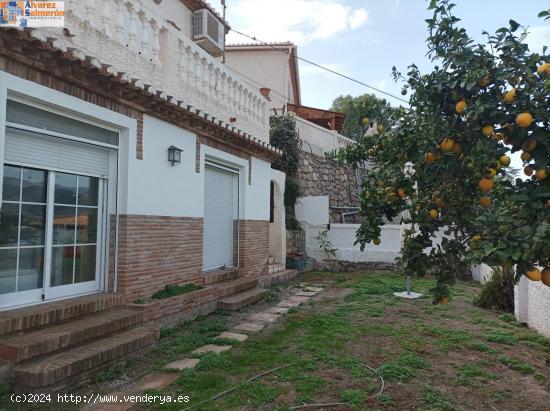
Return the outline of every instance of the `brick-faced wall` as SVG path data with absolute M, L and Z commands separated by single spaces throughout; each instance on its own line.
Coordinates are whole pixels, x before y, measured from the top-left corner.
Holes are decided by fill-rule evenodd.
M 118 291 L 124 293 L 129 302 L 139 298 L 147 298 L 168 284 L 179 284 L 191 282 L 202 283 L 200 275 L 202 268 L 203 220 L 199 218 L 132 215 L 121 215 L 119 221 Z
M 269 221 L 255 220 L 245 220 L 240 222 L 240 258 L 239 262 L 240 274 L 242 276 L 255 277 L 267 274 L 268 270 L 269 246 Z

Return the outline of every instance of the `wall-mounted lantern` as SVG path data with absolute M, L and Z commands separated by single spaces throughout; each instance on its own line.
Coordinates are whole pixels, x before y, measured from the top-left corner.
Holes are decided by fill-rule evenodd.
M 183 150 L 178 148 L 172 145 L 168 149 L 168 161 L 172 163 L 172 167 L 176 164 L 180 164 L 181 162 L 181 153 Z

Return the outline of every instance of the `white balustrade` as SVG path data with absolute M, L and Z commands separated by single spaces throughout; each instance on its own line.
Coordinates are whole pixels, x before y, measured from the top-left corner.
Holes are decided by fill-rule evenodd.
M 237 121 L 231 126 L 264 141 L 268 140 L 268 110 L 265 100 L 257 90 L 253 89 L 234 72 L 207 53 L 182 32 L 159 16 L 157 6 L 141 0 L 71 0 L 66 2 L 67 8 L 65 25 L 74 36 L 62 39 L 76 53 L 94 57 L 100 62 L 112 66 L 114 71 L 123 74 L 125 78 L 138 80 L 136 84 L 148 84 L 150 90 L 159 91 L 174 97 L 173 101 L 180 101 L 183 107 L 190 106 L 228 123 L 233 116 Z

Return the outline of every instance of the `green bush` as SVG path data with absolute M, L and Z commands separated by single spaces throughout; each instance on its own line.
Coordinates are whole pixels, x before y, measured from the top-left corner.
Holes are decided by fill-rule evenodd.
M 490 309 L 497 309 L 503 311 L 510 312 L 514 312 L 514 275 L 512 270 L 495 269 L 491 278 L 484 284 L 478 297 L 474 300 L 474 304 L 483 308 Z

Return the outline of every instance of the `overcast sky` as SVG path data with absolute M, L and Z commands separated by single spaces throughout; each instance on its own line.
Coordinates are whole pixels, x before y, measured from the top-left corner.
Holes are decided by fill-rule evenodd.
M 298 45 L 298 52 L 300 56 L 355 78 L 373 86 L 400 96 L 401 85 L 395 84 L 390 77 L 392 65 L 404 72 L 409 64 L 416 63 L 422 70 L 428 70 L 432 65 L 425 56 L 427 49 L 425 42 L 427 35 L 425 19 L 431 17 L 426 0 L 226 0 L 228 21 L 233 28 L 266 41 L 292 41 Z M 483 30 L 492 31 L 506 24 L 511 17 L 521 24 L 530 27 L 529 44 L 536 50 L 541 51 L 543 43 L 550 45 L 550 24 L 536 17 L 539 11 L 550 8 L 550 0 L 457 0 L 456 15 L 462 19 L 461 23 L 474 38 L 481 40 Z M 328 109 L 335 97 L 342 94 L 358 95 L 370 91 L 364 87 L 338 77 L 302 62 L 300 68 L 302 104 Z M 250 40 L 235 33 L 229 33 L 228 42 L 250 42 Z M 212 5 L 221 10 L 220 0 L 212 0 Z M 389 99 L 394 105 L 400 102 Z

